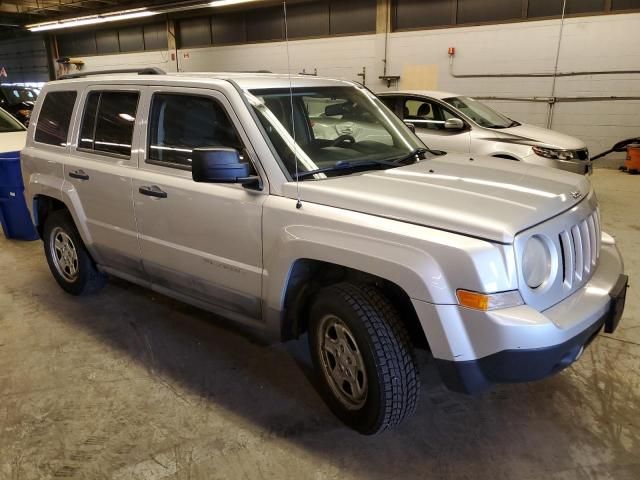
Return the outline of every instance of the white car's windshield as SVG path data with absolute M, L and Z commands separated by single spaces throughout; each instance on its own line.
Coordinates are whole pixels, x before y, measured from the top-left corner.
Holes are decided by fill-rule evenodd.
M 346 87 L 293 87 L 291 96 L 289 88 L 252 90 L 246 94 L 269 138 L 282 164 L 292 178 L 307 179 L 320 179 L 329 176 L 344 175 L 369 169 L 396 167 L 407 161 L 414 161 L 424 153 L 425 147 L 411 131 L 372 94 L 362 88 Z
M 15 118 L 8 113 L 1 109 L 0 110 L 0 133 L 24 131 L 25 129 Z
M 489 128 L 507 128 L 519 125 L 519 123 L 514 121 L 502 114 L 494 110 L 488 106 L 476 100 L 469 97 L 453 97 L 449 98 L 445 98 L 444 101 L 459 110 L 472 120 L 481 126 Z

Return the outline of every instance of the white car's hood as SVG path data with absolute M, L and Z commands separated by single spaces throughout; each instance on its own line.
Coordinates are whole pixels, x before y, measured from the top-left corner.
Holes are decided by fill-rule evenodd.
M 5 153 L 9 152 L 20 151 L 24 148 L 26 141 L 26 131 L 21 131 L 15 132 L 0 133 L 0 153 Z
M 547 146 L 559 149 L 572 150 L 577 150 L 586 148 L 586 144 L 581 140 L 571 136 L 551 130 L 528 124 L 522 124 L 515 127 L 500 129 L 491 129 L 500 135 L 509 137 L 513 136 L 515 141 L 522 139 L 524 144 L 534 145 Z
M 504 243 L 511 243 L 517 233 L 557 215 L 571 207 L 590 193 L 590 182 L 585 177 L 558 170 L 479 156 L 472 161 L 466 155 L 448 154 L 412 165 L 314 181 L 301 181 L 299 185 L 302 202 L 312 202 L 450 231 Z M 295 182 L 284 185 L 284 194 L 292 199 L 296 196 Z

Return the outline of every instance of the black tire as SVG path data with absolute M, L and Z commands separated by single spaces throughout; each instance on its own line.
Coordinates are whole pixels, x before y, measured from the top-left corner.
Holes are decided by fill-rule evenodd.
M 350 427 L 363 434 L 370 435 L 382 432 L 399 424 L 415 411 L 420 387 L 418 370 L 408 332 L 396 309 L 386 297 L 374 286 L 340 283 L 325 288 L 318 292 L 310 308 L 309 331 L 309 345 L 316 372 L 319 378 L 319 387 L 326 402 L 337 417 Z M 354 389 L 339 387 L 334 377 L 339 367 L 344 374 L 354 362 L 358 363 L 358 351 L 360 360 L 364 363 L 366 390 L 366 396 L 348 395 Z M 346 335 L 353 338 L 346 343 L 350 346 L 353 340 L 356 344 L 349 357 L 331 362 L 332 353 L 326 353 L 325 344 L 329 343 L 329 350 L 339 344 L 332 339 L 337 328 L 347 327 Z M 348 386 L 349 379 L 345 378 L 343 384 Z M 354 379 L 353 370 L 348 377 Z M 357 401 L 351 402 L 352 397 L 357 397 Z M 362 381 L 359 373 L 357 383 Z M 335 322 L 334 317 L 343 323 Z
M 94 262 L 87 250 L 76 228 L 70 213 L 66 210 L 58 210 L 53 212 L 46 218 L 43 231 L 43 238 L 45 254 L 50 269 L 59 286 L 68 293 L 78 296 L 97 292 L 106 285 L 107 276 L 98 271 Z M 74 264 L 75 275 L 71 274 L 69 270 L 61 267 L 60 251 L 56 251 L 54 234 L 57 238 L 67 239 L 75 252 L 75 262 L 64 262 Z

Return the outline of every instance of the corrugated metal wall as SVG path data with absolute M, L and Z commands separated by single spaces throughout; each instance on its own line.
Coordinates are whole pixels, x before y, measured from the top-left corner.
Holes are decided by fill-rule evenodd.
M 7 77 L 0 76 L 0 83 L 32 83 L 45 82 L 49 80 L 49 75 L 47 57 L 44 38 L 38 35 L 32 35 L 27 37 L 1 41 L 0 44 L 0 74 L 6 71 Z

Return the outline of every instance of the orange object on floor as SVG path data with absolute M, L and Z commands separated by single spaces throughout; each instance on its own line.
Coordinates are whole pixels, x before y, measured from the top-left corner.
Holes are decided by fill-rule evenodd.
M 640 173 L 640 144 L 632 144 L 627 146 L 627 155 L 624 167 L 627 172 L 634 174 Z

